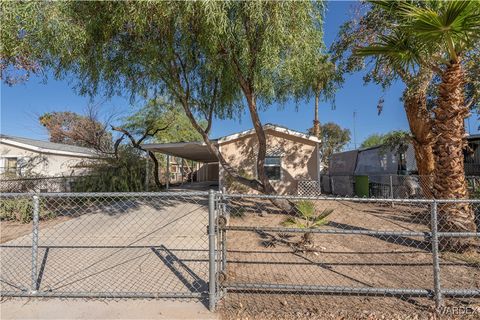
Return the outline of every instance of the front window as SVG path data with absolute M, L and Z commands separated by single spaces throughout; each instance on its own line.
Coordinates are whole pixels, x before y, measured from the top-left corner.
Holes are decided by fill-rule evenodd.
M 1 171 L 2 172 L 9 175 L 16 175 L 17 173 L 17 158 L 15 157 L 11 157 L 9 158 L 4 158 L 3 161 L 3 167 Z
M 266 176 L 267 176 L 269 180 L 281 180 L 281 158 L 279 157 L 267 157 L 266 156 L 264 165 Z

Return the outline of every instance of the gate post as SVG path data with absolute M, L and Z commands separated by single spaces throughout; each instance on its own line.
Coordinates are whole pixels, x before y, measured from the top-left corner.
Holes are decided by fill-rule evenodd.
M 209 212 L 208 221 L 208 227 L 209 249 L 209 311 L 215 311 L 216 303 L 215 299 L 216 295 L 216 268 L 215 245 L 216 247 L 215 238 L 215 193 L 213 190 L 209 190 L 208 197 L 208 214 Z
M 32 232 L 32 259 L 31 264 L 32 262 L 31 275 L 31 293 L 33 294 L 37 293 L 38 287 L 37 274 L 38 247 L 39 229 L 38 231 L 39 225 L 39 198 L 36 194 L 33 197 L 33 209 Z
M 438 311 L 440 307 L 441 307 L 443 303 L 440 279 L 440 272 L 439 253 L 438 230 L 438 214 L 437 203 L 435 200 L 432 204 L 431 217 L 431 225 L 432 237 L 431 241 L 433 261 L 434 290 L 434 294 L 436 310 Z

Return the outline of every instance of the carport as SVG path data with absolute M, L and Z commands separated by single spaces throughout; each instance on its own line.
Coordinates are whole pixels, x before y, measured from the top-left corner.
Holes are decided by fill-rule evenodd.
M 184 161 L 191 161 L 192 171 L 197 173 L 195 182 L 192 173 L 191 183 L 196 182 L 203 182 L 214 181 L 218 183 L 218 158 L 209 150 L 204 142 L 182 142 L 178 143 L 166 143 L 144 144 L 143 148 L 150 151 L 166 155 L 167 164 L 166 173 L 167 177 L 166 182 L 166 188 L 169 189 L 170 185 L 170 157 L 177 157 L 182 159 L 182 171 Z M 196 163 L 195 170 L 194 169 L 194 162 Z

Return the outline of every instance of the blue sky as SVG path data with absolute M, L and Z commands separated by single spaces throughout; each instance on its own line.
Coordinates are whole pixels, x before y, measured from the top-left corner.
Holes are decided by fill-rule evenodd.
M 408 125 L 402 104 L 399 100 L 404 87 L 402 83 L 396 83 L 384 93 L 379 86 L 371 85 L 363 86 L 362 73 L 358 73 L 351 75 L 347 75 L 345 85 L 336 93 L 336 109 L 332 111 L 330 103 L 320 103 L 320 121 L 324 123 L 332 121 L 352 131 L 352 140 L 348 148 L 354 148 L 353 133 L 353 112 L 356 111 L 356 141 L 358 146 L 371 133 L 383 133 L 391 130 L 408 129 Z M 38 116 L 49 111 L 68 111 L 83 112 L 89 101 L 88 98 L 77 95 L 68 81 L 54 81 L 51 76 L 45 83 L 38 78 L 31 78 L 28 82 L 11 87 L 1 84 L 1 110 L 0 129 L 1 133 L 19 136 L 42 139 L 48 139 L 47 131 L 38 124 Z M 299 103 L 297 111 L 294 103 L 288 103 L 280 107 L 274 105 L 260 115 L 263 122 L 274 123 L 304 132 L 312 126 L 313 114 L 313 101 Z M 335 39 L 339 26 L 350 17 L 353 2 L 345 1 L 329 2 L 325 25 L 325 42 L 328 47 Z M 216 120 L 212 128 L 212 137 L 217 137 L 252 128 L 250 117 L 246 113 L 241 119 L 233 120 Z M 128 97 L 115 97 L 107 101 L 99 97 L 95 102 L 101 104 L 101 110 L 105 115 L 114 112 L 119 115 L 126 115 L 134 108 L 139 106 L 132 106 L 129 102 Z M 480 123 L 476 118 L 472 117 L 469 121 L 470 133 L 475 133 Z M 379 99 L 383 94 L 385 101 L 382 115 L 377 115 L 376 107 Z

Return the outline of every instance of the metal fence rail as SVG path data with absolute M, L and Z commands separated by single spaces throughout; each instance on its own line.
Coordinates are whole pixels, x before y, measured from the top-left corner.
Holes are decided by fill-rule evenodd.
M 318 299 L 323 296 L 424 298 L 439 307 L 448 299 L 462 299 L 462 303 L 477 301 L 480 296 L 480 263 L 478 222 L 463 229 L 451 224 L 451 217 L 456 215 L 463 219 L 474 217 L 480 210 L 480 200 L 379 199 L 308 196 L 281 196 L 228 194 L 211 191 L 207 192 L 124 193 L 13 193 L 0 195 L 1 240 L 0 245 L 0 292 L 2 296 L 22 296 L 116 298 L 195 298 L 207 301 L 212 311 L 220 301 L 227 307 L 239 302 L 272 310 L 305 306 L 305 299 Z M 476 250 L 464 250 L 465 246 Z

